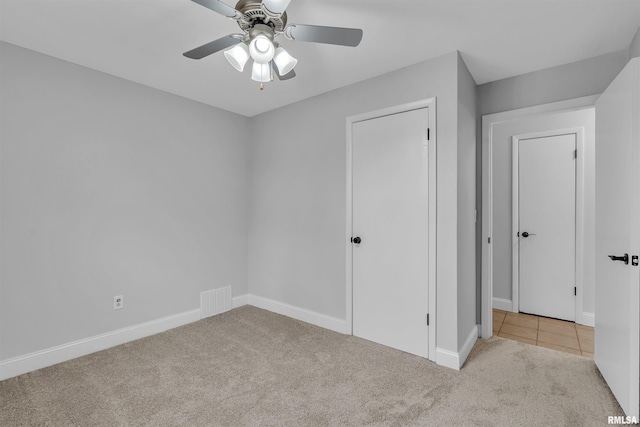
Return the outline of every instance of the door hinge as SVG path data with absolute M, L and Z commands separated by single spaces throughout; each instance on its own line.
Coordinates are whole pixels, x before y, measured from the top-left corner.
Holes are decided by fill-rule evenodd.
M 574 151 L 574 159 L 577 159 L 578 155 L 577 149 L 575 150 Z
M 428 128 L 427 131 L 427 140 L 430 141 L 430 128 Z
M 430 324 L 430 318 L 428 313 L 426 317 L 426 323 L 428 327 Z
M 577 287 L 574 287 L 574 296 L 577 296 Z
M 488 238 L 488 244 L 492 243 L 491 242 L 491 238 L 489 236 Z

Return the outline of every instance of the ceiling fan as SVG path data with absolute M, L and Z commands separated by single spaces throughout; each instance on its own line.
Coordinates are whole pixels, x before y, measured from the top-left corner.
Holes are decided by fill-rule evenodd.
M 364 32 L 360 29 L 296 24 L 287 24 L 286 8 L 292 0 L 239 0 L 234 8 L 219 0 L 191 0 L 194 2 L 236 21 L 243 32 L 242 34 L 232 34 L 213 41 L 186 52 L 182 55 L 192 59 L 200 59 L 224 49 L 224 54 L 229 63 L 241 73 L 249 59 L 253 59 L 252 79 L 260 83 L 261 91 L 265 82 L 272 81 L 274 73 L 281 81 L 295 77 L 294 68 L 298 62 L 274 40 L 281 35 L 290 40 L 311 42 L 356 47 L 360 42 Z

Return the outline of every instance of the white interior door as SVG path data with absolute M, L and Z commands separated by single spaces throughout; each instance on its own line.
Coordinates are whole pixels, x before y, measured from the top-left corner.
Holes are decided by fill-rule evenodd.
M 640 304 L 640 282 L 639 267 L 633 264 L 633 256 L 638 256 L 640 249 L 640 235 L 638 223 L 640 219 L 640 106 L 640 58 L 635 58 L 621 73 L 600 97 L 596 104 L 596 265 L 595 362 L 627 416 L 640 417 L 640 358 L 639 354 L 640 328 L 639 308 Z M 628 262 L 610 259 L 609 255 L 623 257 L 626 253 L 630 258 Z
M 525 139 L 514 138 L 514 151 L 518 156 L 514 169 L 518 173 L 514 187 L 517 193 L 514 223 L 517 227 L 517 255 L 513 259 L 519 264 L 514 268 L 519 284 L 519 311 L 571 321 L 575 320 L 576 254 L 576 133 Z
M 353 303 L 353 335 L 424 357 L 428 357 L 429 341 L 427 321 L 428 306 L 429 256 L 429 148 L 427 137 L 429 122 L 428 107 L 354 123 L 352 127 L 352 221 L 353 235 L 362 240 L 352 245 Z

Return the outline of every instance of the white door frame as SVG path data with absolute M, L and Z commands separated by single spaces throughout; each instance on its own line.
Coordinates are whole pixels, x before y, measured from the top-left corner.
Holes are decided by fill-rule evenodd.
M 353 175 L 352 154 L 352 127 L 354 123 L 423 108 L 429 108 L 429 166 L 428 174 L 429 178 L 428 191 L 429 195 L 428 220 L 429 225 L 428 286 L 429 299 L 428 303 L 429 321 L 429 359 L 435 361 L 436 351 L 436 218 L 436 130 L 436 97 L 414 102 L 347 117 L 346 124 L 346 227 L 345 243 L 346 263 L 346 333 L 353 335 L 353 245 L 350 240 L 353 235 L 353 215 L 352 208 L 353 196 L 352 179 Z
M 584 183 L 585 179 L 584 170 L 584 148 L 585 144 L 584 137 L 585 131 L 583 127 L 556 130 L 531 133 L 512 136 L 512 245 L 512 308 L 514 312 L 519 312 L 519 247 L 520 239 L 516 237 L 519 230 L 519 185 L 519 140 L 576 134 L 576 144 L 577 156 L 576 160 L 575 193 L 575 283 L 578 295 L 583 295 L 584 240 Z M 575 318 L 582 312 L 583 298 L 575 298 Z
M 482 119 L 482 237 L 481 288 L 482 292 L 481 299 L 481 338 L 490 338 L 492 334 L 493 276 L 493 246 L 491 242 L 493 231 L 493 173 L 492 150 L 493 126 L 508 121 L 526 117 L 546 114 L 580 110 L 588 108 L 593 108 L 599 95 L 593 95 L 580 98 L 492 114 L 484 115 Z

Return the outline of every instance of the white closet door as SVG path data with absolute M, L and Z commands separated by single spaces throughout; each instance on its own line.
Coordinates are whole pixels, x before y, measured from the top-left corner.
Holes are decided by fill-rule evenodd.
M 429 252 L 429 186 L 428 107 L 355 123 L 352 130 L 353 235 L 362 241 L 353 245 L 353 335 L 424 357 L 428 357 L 429 340 L 427 322 L 428 304 Z

